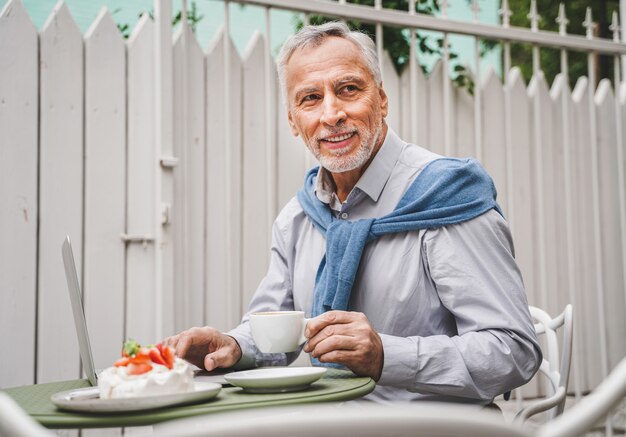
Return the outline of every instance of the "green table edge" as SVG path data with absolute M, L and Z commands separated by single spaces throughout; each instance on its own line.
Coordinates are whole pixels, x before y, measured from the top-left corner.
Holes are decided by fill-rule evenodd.
M 23 409 L 42 425 L 48 428 L 96 428 L 138 426 L 146 426 L 165 421 L 195 416 L 249 408 L 258 408 L 274 406 L 353 400 L 366 395 L 373 391 L 376 384 L 371 378 L 354 376 L 351 372 L 333 369 L 329 369 L 327 374 L 320 380 L 312 384 L 313 389 L 333 380 L 348 379 L 352 385 L 347 388 L 330 392 L 323 391 L 316 396 L 308 391 L 274 394 L 275 399 L 260 401 L 248 401 L 241 403 L 220 403 L 224 396 L 229 397 L 236 393 L 240 393 L 241 389 L 234 387 L 224 387 L 217 398 L 205 403 L 166 408 L 141 413 L 121 414 L 88 414 L 67 412 L 56 410 L 51 414 L 35 414 L 25 405 L 15 398 L 31 391 L 36 387 L 42 387 L 52 388 L 66 384 L 71 384 L 75 388 L 88 387 L 90 383 L 86 379 L 12 388 L 3 390 L 17 401 Z M 256 396 L 268 396 L 247 394 L 252 399 Z M 64 387 L 56 392 L 68 389 Z M 53 403 L 48 399 L 49 405 Z

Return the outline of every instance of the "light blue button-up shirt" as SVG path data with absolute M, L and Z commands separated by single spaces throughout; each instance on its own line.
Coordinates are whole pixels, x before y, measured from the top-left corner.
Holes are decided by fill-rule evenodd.
M 349 310 L 363 312 L 382 339 L 385 363 L 376 390 L 367 397 L 377 401 L 427 399 L 488 403 L 499 394 L 521 385 L 531 378 L 539 366 L 541 355 L 531 319 L 520 271 L 514 259 L 513 243 L 507 223 L 496 211 L 492 210 L 465 223 L 438 228 L 384 235 L 366 246 L 354 284 L 349 306 Z M 282 210 L 274 223 L 270 264 L 267 274 L 260 284 L 240 325 L 229 333 L 239 342 L 243 354 L 237 368 L 271 365 L 286 365 L 295 359 L 297 354 L 262 354 L 256 349 L 249 330 L 248 316 L 251 312 L 300 309 L 310 316 L 316 272 L 325 251 L 325 239 L 312 225 L 295 197 Z M 316 196 L 323 202 L 327 203 L 339 219 L 354 220 L 384 216 L 392 211 L 404 193 L 426 164 L 439 156 L 418 146 L 405 143 L 390 128 L 382 147 L 345 201 L 341 203 L 334 192 L 334 184 L 327 170 L 321 169 L 317 179 Z

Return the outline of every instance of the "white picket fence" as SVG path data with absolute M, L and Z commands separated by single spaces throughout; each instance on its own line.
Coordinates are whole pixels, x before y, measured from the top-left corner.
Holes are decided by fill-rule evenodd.
M 0 388 L 79 377 L 80 363 L 60 253 L 61 244 L 66 234 L 72 239 L 82 281 L 85 309 L 97 368 L 107 366 L 115 359 L 126 336 L 148 343 L 191 326 L 209 324 L 223 330 L 236 325 L 268 264 L 271 222 L 280 208 L 294 195 L 312 161 L 301 141 L 291 136 L 284 107 L 280 105 L 275 70 L 265 37 L 257 32 L 240 58 L 225 27 L 205 50 L 185 26 L 172 38 L 170 27 L 171 5 L 165 0 L 155 1 L 156 23 L 144 16 L 125 42 L 105 9 L 83 37 L 65 4 L 60 3 L 40 31 L 36 30 L 19 0 L 10 0 L 0 15 Z M 626 237 L 625 160 L 626 84 L 622 82 L 617 92 L 606 79 L 594 90 L 583 77 L 571 91 L 564 77 L 559 75 L 550 87 L 539 70 L 527 87 L 516 67 L 508 73 L 505 84 L 491 71 L 473 95 L 452 85 L 442 62 L 425 78 L 419 69 L 411 69 L 398 78 L 386 53 L 383 60 L 384 82 L 390 104 L 388 123 L 404 138 L 442 154 L 479 157 L 496 182 L 500 202 L 510 222 L 530 301 L 556 315 L 568 301 L 574 303 L 576 324 L 573 387 L 578 394 L 593 388 L 626 353 Z

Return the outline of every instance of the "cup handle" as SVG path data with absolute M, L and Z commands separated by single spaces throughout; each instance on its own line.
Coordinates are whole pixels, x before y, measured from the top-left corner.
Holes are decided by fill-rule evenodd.
M 306 326 L 310 319 L 306 318 L 304 318 L 302 322 L 302 326 L 301 333 L 300 337 L 298 341 L 298 344 L 302 344 L 306 342 L 307 340 L 307 339 L 304 334 L 306 327 Z

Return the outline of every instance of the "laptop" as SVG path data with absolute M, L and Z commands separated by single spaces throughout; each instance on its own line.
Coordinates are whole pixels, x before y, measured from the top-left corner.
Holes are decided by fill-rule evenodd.
M 62 245 L 62 255 L 75 326 L 79 345 L 80 356 L 84 371 L 89 381 L 92 386 L 97 386 L 97 375 L 102 371 L 95 369 L 91 346 L 82 301 L 82 295 L 78 278 L 70 237 L 67 235 Z M 226 383 L 223 375 L 232 371 L 225 369 L 218 369 L 210 373 L 203 370 L 197 370 L 194 374 L 194 380 L 204 382 L 214 382 L 222 384 Z
M 70 299 L 75 326 L 79 344 L 80 356 L 84 371 L 91 385 L 96 387 L 97 383 L 97 376 L 94 364 L 82 301 L 82 296 L 77 273 L 70 237 L 66 236 L 62 246 L 62 254 Z

